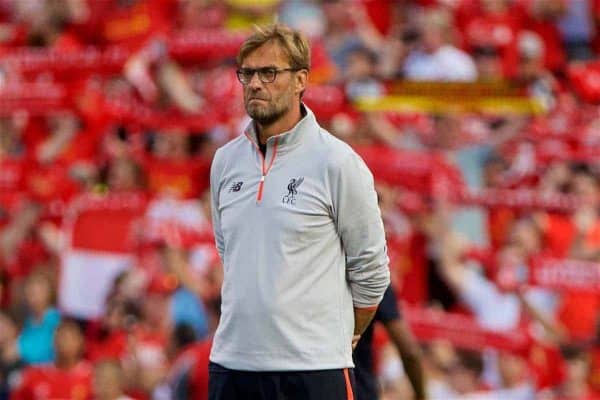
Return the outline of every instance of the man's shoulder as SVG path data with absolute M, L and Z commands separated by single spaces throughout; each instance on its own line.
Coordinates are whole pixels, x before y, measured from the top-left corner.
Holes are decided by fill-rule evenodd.
M 473 64 L 473 59 L 469 54 L 463 50 L 457 47 L 450 45 L 446 45 L 439 49 L 437 53 L 436 52 L 436 57 L 443 60 L 447 62 L 459 63 L 464 63 Z
M 243 135 L 241 135 L 229 141 L 217 149 L 214 155 L 213 160 L 213 168 L 218 165 L 222 166 L 221 162 L 226 164 L 228 159 L 234 159 L 238 157 L 239 153 L 247 144 L 247 138 Z
M 217 151 L 223 155 L 231 154 L 242 147 L 248 146 L 248 139 L 242 134 L 230 140 L 219 148 Z
M 330 167 L 340 166 L 342 162 L 352 155 L 356 155 L 356 153 L 352 147 L 325 129 L 320 127 L 317 139 L 316 151 L 325 159 Z

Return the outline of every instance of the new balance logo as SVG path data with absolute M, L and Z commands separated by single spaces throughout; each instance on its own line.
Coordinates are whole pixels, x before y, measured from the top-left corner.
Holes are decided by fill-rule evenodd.
M 283 196 L 282 203 L 287 204 L 295 205 L 296 196 L 298 193 L 297 189 L 301 185 L 304 180 L 304 176 L 299 178 L 292 178 L 287 186 L 288 194 Z
M 233 192 L 238 192 L 240 191 L 243 184 L 243 182 L 241 181 L 237 182 L 234 182 L 230 188 L 228 192 L 230 193 Z

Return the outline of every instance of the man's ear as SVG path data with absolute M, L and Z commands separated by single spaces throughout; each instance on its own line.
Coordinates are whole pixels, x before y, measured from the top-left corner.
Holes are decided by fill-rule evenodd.
M 298 94 L 304 91 L 306 88 L 308 80 L 308 70 L 304 69 L 297 71 L 295 75 L 295 92 Z

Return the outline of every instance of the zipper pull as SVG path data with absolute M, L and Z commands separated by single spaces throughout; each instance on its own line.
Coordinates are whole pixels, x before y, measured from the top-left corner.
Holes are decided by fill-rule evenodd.
M 261 177 L 260 181 L 259 186 L 257 197 L 257 202 L 260 202 L 262 199 L 263 190 L 265 178 L 265 177 L 264 173 Z

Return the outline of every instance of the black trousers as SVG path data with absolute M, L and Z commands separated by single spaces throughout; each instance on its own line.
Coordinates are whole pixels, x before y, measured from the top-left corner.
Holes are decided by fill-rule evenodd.
M 256 372 L 241 371 L 228 369 L 218 364 L 210 362 L 209 367 L 209 400 L 355 400 L 354 388 L 355 386 L 353 369 L 343 369 L 308 371 Z

